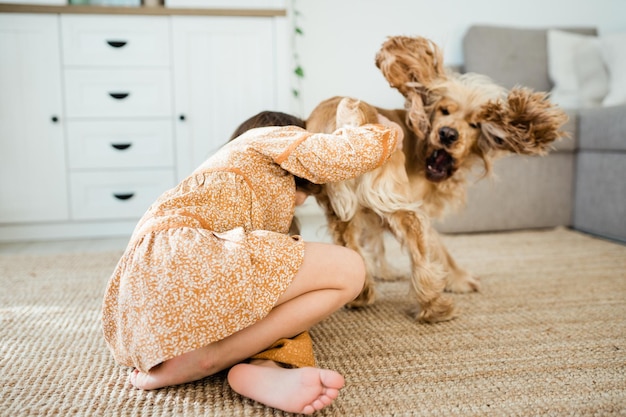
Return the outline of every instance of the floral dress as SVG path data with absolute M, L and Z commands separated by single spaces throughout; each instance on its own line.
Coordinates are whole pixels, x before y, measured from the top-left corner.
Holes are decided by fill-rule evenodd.
M 299 236 L 288 236 L 288 232 L 295 208 L 295 175 L 315 183 L 335 182 L 351 178 L 382 165 L 396 148 L 395 134 L 379 125 L 366 125 L 361 127 L 343 128 L 332 134 L 310 133 L 298 127 L 269 127 L 253 129 L 225 145 L 176 187 L 166 192 L 152 204 L 136 226 L 130 241 L 107 286 L 102 309 L 102 320 L 105 339 L 117 362 L 146 372 L 159 363 L 225 338 L 265 317 L 294 278 L 304 258 L 304 243 Z

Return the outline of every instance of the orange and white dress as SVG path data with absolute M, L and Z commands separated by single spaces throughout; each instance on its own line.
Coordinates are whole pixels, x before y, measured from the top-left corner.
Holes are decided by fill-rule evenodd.
M 265 317 L 294 278 L 304 258 L 304 241 L 287 234 L 294 214 L 296 189 L 294 175 L 316 183 L 333 182 L 352 178 L 383 164 L 396 148 L 396 134 L 380 125 L 367 125 L 340 129 L 332 134 L 313 134 L 297 127 L 267 127 L 250 130 L 224 146 L 177 186 L 161 195 L 141 218 L 109 282 L 103 303 L 102 318 L 105 339 L 117 362 L 146 372 L 159 363 L 225 338 Z

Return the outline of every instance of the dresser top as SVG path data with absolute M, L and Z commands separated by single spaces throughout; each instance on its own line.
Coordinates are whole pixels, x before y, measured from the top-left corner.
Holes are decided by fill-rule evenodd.
M 160 6 L 154 7 L 123 7 L 87 5 L 89 6 L 71 5 L 58 6 L 52 5 L 5 4 L 0 4 L 0 13 L 51 13 L 74 14 L 97 14 L 130 15 L 159 15 L 163 16 L 176 15 L 207 16 L 238 16 L 265 17 L 286 16 L 286 9 L 233 9 L 211 8 L 173 8 Z

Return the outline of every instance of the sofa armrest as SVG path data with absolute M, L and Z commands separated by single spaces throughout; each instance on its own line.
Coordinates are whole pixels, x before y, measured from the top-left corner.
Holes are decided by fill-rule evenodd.
M 594 234 L 626 242 L 626 180 L 626 104 L 610 107 L 580 109 L 578 116 L 579 149 L 577 156 L 573 226 L 577 229 Z
M 578 110 L 578 129 L 579 143 L 578 145 L 581 150 L 595 150 L 626 151 L 626 104 L 616 106 L 596 108 L 587 108 Z

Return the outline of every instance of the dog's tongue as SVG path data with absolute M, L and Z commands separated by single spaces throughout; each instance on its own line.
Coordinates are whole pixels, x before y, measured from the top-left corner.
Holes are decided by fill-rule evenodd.
M 426 175 L 427 179 L 434 182 L 438 182 L 447 179 L 451 175 L 453 160 L 451 156 L 447 151 L 441 149 L 433 152 L 430 157 L 427 158 L 426 163 Z

